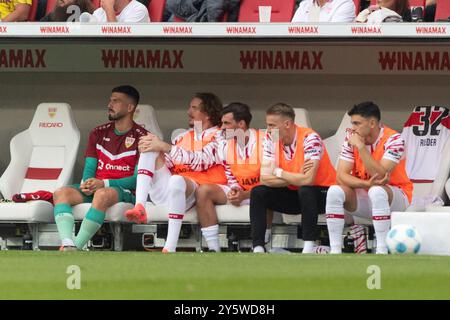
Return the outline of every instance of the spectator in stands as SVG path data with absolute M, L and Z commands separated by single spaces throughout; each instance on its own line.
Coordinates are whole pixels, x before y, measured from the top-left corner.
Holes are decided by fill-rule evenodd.
M 215 22 L 222 21 L 224 14 L 229 13 L 228 21 L 237 21 L 239 10 L 240 0 L 167 0 L 166 8 L 172 15 L 187 21 L 188 22 Z
M 222 103 L 218 97 L 211 93 L 197 93 L 191 101 L 189 106 L 188 113 L 190 130 L 184 131 L 173 139 L 171 144 L 164 142 L 154 135 L 150 134 L 142 138 L 139 144 L 139 149 L 142 154 L 138 166 L 138 171 L 136 193 L 136 204 L 134 208 L 126 211 L 125 215 L 128 220 L 137 223 L 147 223 L 147 214 L 145 206 L 149 194 L 153 204 L 167 206 L 169 210 L 168 218 L 169 222 L 167 236 L 163 252 L 167 253 L 176 251 L 182 221 L 187 210 L 195 205 L 195 192 L 198 186 L 207 183 L 227 185 L 227 181 L 223 166 L 216 164 L 205 170 L 201 169 L 205 162 L 210 162 L 215 155 L 207 151 L 215 149 L 209 147 L 220 133 L 220 113 L 222 109 Z
M 396 22 L 411 21 L 411 15 L 410 11 L 409 0 L 378 0 L 377 5 L 371 6 L 364 10 L 360 12 L 356 19 L 356 22 L 366 23 L 373 24 L 378 24 L 384 22 Z
M 217 152 L 209 152 L 216 156 L 209 158 L 210 162 L 204 163 L 204 167 L 209 167 L 216 164 L 220 164 L 224 166 L 228 184 L 224 185 L 212 184 L 201 184 L 196 191 L 196 203 L 197 215 L 201 226 L 201 230 L 210 251 L 220 252 L 218 219 L 215 205 L 223 205 L 229 203 L 237 207 L 245 204 L 249 204 L 250 192 L 253 187 L 260 184 L 261 151 L 262 132 L 249 127 L 252 117 L 250 109 L 246 104 L 235 102 L 227 105 L 222 111 L 222 127 L 224 138 L 217 143 Z M 269 215 L 265 242 L 269 242 L 273 215 L 271 211 Z
M 353 0 L 303 0 L 300 4 L 293 17 L 292 22 L 353 22 L 355 18 L 355 6 Z
M 139 92 L 131 86 L 120 86 L 113 89 L 108 107 L 108 117 L 111 122 L 97 127 L 90 133 L 88 144 L 85 155 L 85 164 L 82 183 L 57 189 L 54 193 L 54 210 L 55 220 L 62 243 L 61 251 L 69 251 L 83 248 L 104 222 L 106 209 L 119 202 L 134 203 L 135 199 L 131 192 L 136 186 L 136 169 L 138 161 L 138 142 L 140 137 L 145 136 L 148 132 L 133 121 L 133 116 L 139 101 Z M 74 218 L 71 207 L 81 203 L 93 203 L 82 222 L 80 229 L 75 239 L 72 238 L 74 223 Z
M 390 228 L 390 219 L 391 211 L 405 211 L 412 199 L 413 185 L 407 175 L 405 167 L 404 150 L 404 141 L 400 134 L 381 123 L 381 113 L 377 105 L 372 102 L 363 102 L 353 107 L 348 113 L 351 118 L 352 129 L 346 136 L 341 152 L 337 170 L 337 185 L 331 186 L 328 191 L 326 202 L 327 225 L 330 239 L 331 253 L 338 254 L 342 252 L 342 237 L 344 226 L 344 215 L 349 214 L 372 219 L 377 241 L 376 254 L 388 254 L 385 238 Z
M 0 0 L 0 22 L 22 22 L 27 20 L 31 9 L 32 1 L 39 1 L 37 0 Z
M 269 209 L 289 214 L 302 214 L 302 234 L 304 242 L 303 253 L 316 253 L 315 242 L 317 238 L 317 222 L 319 213 L 325 212 L 325 204 L 328 187 L 335 184 L 335 172 L 322 141 L 319 135 L 311 129 L 295 125 L 295 113 L 292 107 L 283 103 L 278 103 L 268 109 L 266 113 L 266 122 L 268 131 L 263 144 L 263 153 L 260 176 L 261 185 L 252 188 L 250 198 L 250 215 L 253 245 L 253 252 L 258 253 L 265 251 L 264 240 L 266 225 L 266 211 Z
M 101 7 L 94 11 L 93 15 L 95 20 L 101 22 L 110 22 L 133 23 L 146 23 L 150 22 L 150 19 L 147 7 L 141 3 L 135 0 L 101 0 Z
M 427 0 L 426 3 L 424 19 L 425 22 L 433 22 L 435 21 L 435 17 L 436 7 L 437 0 Z
M 68 21 L 69 18 L 74 15 L 74 11 L 69 7 L 73 6 L 77 6 L 79 9 L 79 13 L 87 12 L 91 14 L 94 12 L 94 7 L 91 0 L 58 0 L 55 5 L 52 11 L 42 18 L 40 21 L 45 22 L 63 22 Z

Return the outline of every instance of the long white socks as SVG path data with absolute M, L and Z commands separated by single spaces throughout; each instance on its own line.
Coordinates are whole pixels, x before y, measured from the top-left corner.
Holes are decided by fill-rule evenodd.
M 220 252 L 219 231 L 219 225 L 215 225 L 207 227 L 201 229 L 203 236 L 207 242 L 208 248 L 211 251 Z
M 138 164 L 138 169 L 136 191 L 136 204 L 139 203 L 145 207 L 147 200 L 150 187 L 155 170 L 155 166 L 156 160 L 160 153 L 154 152 L 149 152 L 147 153 L 141 153 Z
M 326 210 L 327 226 L 329 234 L 330 244 L 332 254 L 337 254 L 342 253 L 342 236 L 345 223 L 344 216 L 344 210 L 345 194 L 341 187 L 334 185 L 328 189 L 326 203 Z
M 377 242 L 376 253 L 379 254 L 387 254 L 388 252 L 386 242 L 386 237 L 388 232 L 390 228 L 390 208 L 389 204 L 388 195 L 386 191 L 382 187 L 378 186 L 374 186 L 369 189 L 368 195 L 372 204 L 372 213 L 373 223 L 376 235 Z
M 182 222 L 186 209 L 186 199 L 185 195 L 186 191 L 186 183 L 183 177 L 178 175 L 174 175 L 170 177 L 168 186 L 169 198 L 169 219 L 167 239 L 165 244 L 164 249 L 169 252 L 175 252 L 177 245 L 181 228 Z

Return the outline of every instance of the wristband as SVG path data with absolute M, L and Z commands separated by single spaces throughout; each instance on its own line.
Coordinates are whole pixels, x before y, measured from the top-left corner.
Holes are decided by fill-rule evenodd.
M 283 169 L 279 168 L 275 168 L 273 173 L 274 173 L 275 176 L 279 178 L 282 178 L 282 175 Z

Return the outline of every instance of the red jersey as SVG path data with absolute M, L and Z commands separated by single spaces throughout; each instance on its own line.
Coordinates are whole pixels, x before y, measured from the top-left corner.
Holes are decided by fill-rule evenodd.
M 92 157 L 98 160 L 95 178 L 100 179 L 118 179 L 132 176 L 138 163 L 139 156 L 138 147 L 139 138 L 146 135 L 148 131 L 142 127 L 134 123 L 132 128 L 128 132 L 121 134 L 116 133 L 114 123 L 112 122 L 97 127 L 92 130 L 90 134 L 87 148 L 85 153 L 85 157 Z

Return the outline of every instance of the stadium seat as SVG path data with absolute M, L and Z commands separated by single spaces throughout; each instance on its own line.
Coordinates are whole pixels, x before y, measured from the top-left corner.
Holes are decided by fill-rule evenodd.
M 302 108 L 294 108 L 295 114 L 295 123 L 300 126 L 304 127 L 311 128 L 311 123 L 308 111 L 306 109 Z
M 36 19 L 37 10 L 38 4 L 38 0 L 33 0 L 32 3 L 31 8 L 29 12 L 28 19 L 26 19 L 30 22 L 34 22 Z
M 184 19 L 174 15 L 173 18 L 173 22 L 186 22 L 186 20 Z M 228 13 L 226 12 L 223 16 L 221 20 L 221 22 L 227 22 L 228 18 Z
M 72 173 L 75 163 L 80 140 L 80 134 L 74 120 L 70 105 L 63 103 L 41 103 L 37 108 L 30 126 L 27 130 L 21 132 L 14 136 L 10 143 L 11 161 L 0 179 L 0 190 L 4 198 L 9 199 L 16 193 L 27 193 L 42 190 L 52 192 L 59 187 L 72 183 Z M 49 202 L 37 200 L 25 203 L 0 203 L 0 223 L 49 223 L 54 221 L 53 214 L 53 207 Z
M 450 179 L 448 179 L 446 185 L 445 184 L 445 188 L 447 195 L 448 199 L 450 199 Z
M 285 0 L 281 1 L 277 0 L 242 0 L 241 2 L 239 14 L 238 19 L 239 22 L 259 22 L 259 6 L 272 6 L 271 22 L 291 22 L 294 12 L 295 0 Z
M 439 0 L 441 1 L 437 1 L 436 6 L 435 21 L 446 20 L 444 21 L 449 21 L 450 17 L 450 1 L 445 1 Z
M 349 116 L 345 113 L 339 126 L 335 134 L 327 138 L 323 139 L 323 141 L 329 155 L 331 161 L 335 168 L 337 168 L 339 154 L 346 135 L 347 129 L 351 128 L 351 120 Z
M 413 225 L 418 231 L 422 239 L 421 248 L 418 254 L 450 255 L 450 238 L 448 232 L 450 229 L 450 216 L 448 212 L 393 212 L 391 218 L 392 226 L 403 224 Z
M 46 10 L 46 14 L 50 13 L 54 8 L 57 2 L 57 0 L 47 0 Z
M 161 139 L 163 139 L 163 135 L 158 123 L 156 113 L 154 108 L 150 105 L 145 105 L 139 104 L 136 110 L 134 117 L 134 121 L 156 135 Z
M 151 0 L 147 7 L 149 12 L 151 22 L 161 22 L 163 21 L 164 9 L 166 4 L 166 0 Z

